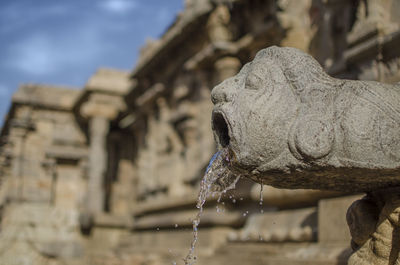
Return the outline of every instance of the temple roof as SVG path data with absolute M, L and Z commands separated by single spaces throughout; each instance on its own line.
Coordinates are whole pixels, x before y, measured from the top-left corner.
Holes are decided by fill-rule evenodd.
M 47 85 L 31 84 L 25 84 L 20 86 L 16 93 L 12 96 L 12 104 L 18 104 L 33 105 L 37 107 L 66 110 L 70 110 L 73 106 L 81 91 L 76 89 L 56 86 Z

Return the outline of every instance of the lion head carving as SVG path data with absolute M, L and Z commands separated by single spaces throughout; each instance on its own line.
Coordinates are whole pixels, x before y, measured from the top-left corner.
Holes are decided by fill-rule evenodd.
M 333 78 L 326 74 L 316 60 L 299 50 L 291 48 L 270 47 L 259 52 L 253 61 L 245 65 L 237 75 L 224 81 L 212 90 L 212 99 L 214 106 L 212 121 L 214 134 L 217 142 L 221 147 L 230 149 L 234 155 L 236 169 L 257 181 L 283 188 L 304 188 L 365 191 L 400 183 L 400 87 L 373 82 L 342 80 Z

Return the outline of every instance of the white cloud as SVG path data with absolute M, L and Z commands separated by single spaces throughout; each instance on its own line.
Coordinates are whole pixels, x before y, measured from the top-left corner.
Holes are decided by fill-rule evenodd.
M 106 0 L 100 3 L 100 7 L 107 11 L 115 13 L 124 13 L 137 7 L 137 2 L 136 2 L 132 0 Z
M 52 57 L 52 49 L 51 44 L 48 39 L 42 36 L 35 36 L 31 38 L 26 40 L 13 47 L 13 52 L 14 56 L 10 62 L 14 67 L 24 72 L 32 74 L 39 75 L 47 73 L 51 70 L 52 60 L 55 60 Z
M 107 48 L 107 44 L 103 44 L 100 32 L 88 24 L 87 27 L 78 28 L 74 34 L 72 39 L 70 35 L 53 36 L 37 33 L 23 39 L 14 45 L 10 50 L 7 63 L 16 69 L 25 73 L 35 75 L 45 75 L 60 71 L 66 67 L 70 66 L 85 65 L 89 64 L 99 56 Z
M 57 3 L 50 5 L 34 6 L 30 7 L 26 7 L 21 3 L 16 2 L 12 2 L 5 6 L 0 9 L 0 33 L 9 33 L 31 25 L 41 20 L 58 18 L 67 15 L 70 11 L 70 7 L 63 4 Z

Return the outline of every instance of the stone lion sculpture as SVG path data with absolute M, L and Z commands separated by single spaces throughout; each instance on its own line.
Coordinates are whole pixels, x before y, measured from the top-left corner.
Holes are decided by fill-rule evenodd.
M 312 57 L 294 48 L 270 47 L 259 52 L 253 61 L 245 65 L 237 75 L 226 80 L 212 90 L 212 100 L 214 104 L 212 123 L 215 138 L 220 147 L 228 149 L 230 154 L 230 164 L 233 170 L 260 183 L 267 184 L 280 188 L 305 188 L 361 192 L 369 193 L 365 199 L 355 202 L 348 212 L 347 218 L 353 239 L 352 247 L 356 252 L 350 259 L 349 264 L 399 264 L 400 232 L 394 233 L 399 225 L 400 199 L 394 195 L 383 195 L 388 188 L 400 185 L 400 85 L 391 85 L 368 81 L 354 81 L 331 78 Z
M 228 147 L 235 158 L 237 168 L 257 181 L 263 180 L 270 185 L 283 188 L 308 188 L 347 191 L 368 191 L 400 184 L 400 85 L 391 85 L 368 81 L 354 81 L 331 78 L 312 57 L 294 48 L 271 47 L 260 51 L 252 62 L 245 65 L 237 75 L 223 82 L 212 90 L 212 99 L 214 106 L 212 121 L 215 138 L 222 147 Z

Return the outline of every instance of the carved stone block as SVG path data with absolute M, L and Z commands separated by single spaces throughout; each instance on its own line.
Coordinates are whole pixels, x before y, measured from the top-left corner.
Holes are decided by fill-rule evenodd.
M 214 106 L 212 121 L 215 138 L 221 147 L 229 148 L 232 155 L 233 167 L 238 173 L 249 177 L 258 182 L 282 188 L 306 188 L 348 191 L 370 191 L 400 184 L 400 106 L 400 85 L 388 85 L 375 82 L 342 80 L 330 77 L 312 57 L 294 48 L 271 47 L 260 51 L 252 62 L 245 65 L 237 75 L 226 80 L 212 90 L 212 99 Z

